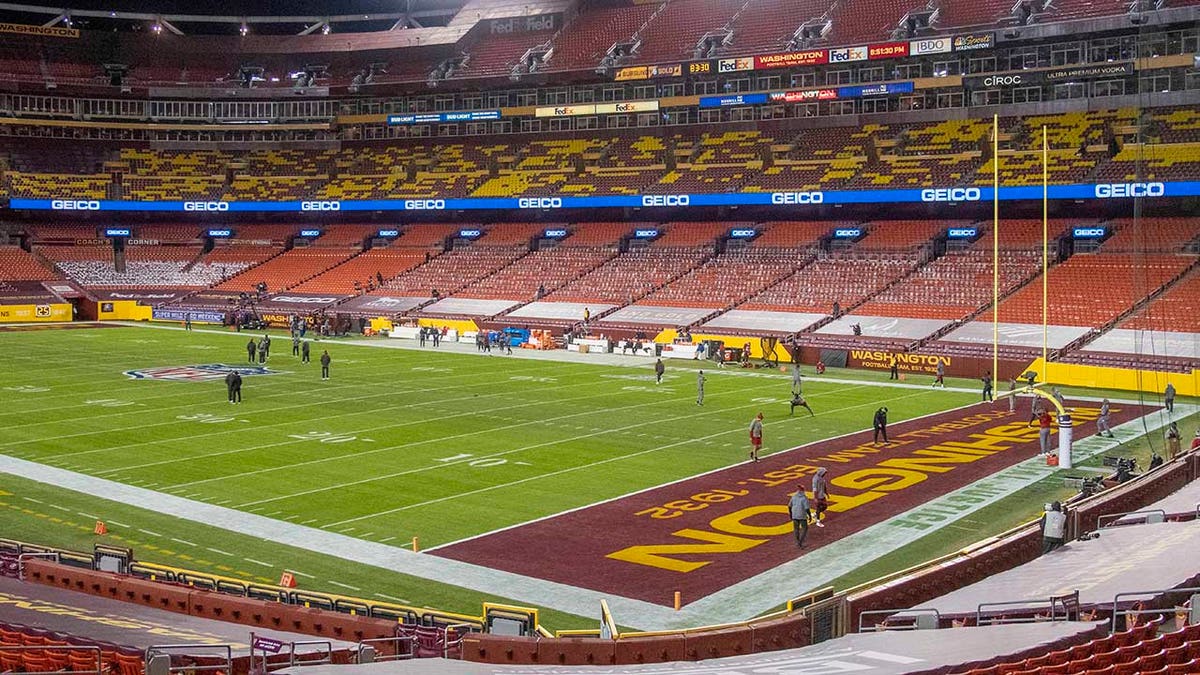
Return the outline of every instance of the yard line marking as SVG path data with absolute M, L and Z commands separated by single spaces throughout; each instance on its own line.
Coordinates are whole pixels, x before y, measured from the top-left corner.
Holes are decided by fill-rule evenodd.
M 394 536 L 390 536 L 388 537 L 380 540 L 379 539 L 380 543 L 385 543 L 393 540 L 397 538 Z
M 359 521 L 464 497 L 547 478 L 643 455 L 666 449 L 732 433 L 744 433 L 740 427 L 725 430 L 697 438 L 684 439 L 667 444 L 605 459 L 574 467 L 570 467 L 534 476 L 441 497 L 336 522 L 325 526 L 329 527 Z M 855 406 L 848 406 L 818 414 L 831 414 L 851 409 L 878 406 L 876 401 Z M 654 420 L 633 425 L 655 424 L 693 417 L 702 413 L 697 413 L 664 420 Z M 921 391 L 887 400 L 889 402 L 922 395 Z M 752 402 L 743 406 L 738 406 L 732 409 L 759 407 L 759 403 Z M 787 448 L 776 452 L 787 452 L 792 448 Z M 767 452 L 763 456 L 769 456 L 776 453 Z M 554 443 L 543 443 L 537 445 L 548 445 Z M 426 550 L 432 550 L 439 547 L 434 547 Z
M 23 497 L 24 500 L 35 503 L 39 504 L 43 504 L 45 503 L 40 500 L 28 497 Z
M 328 583 L 336 586 L 355 591 L 362 591 L 359 587 L 354 586 L 335 581 L 330 580 Z
M 404 599 L 384 594 L 379 593 L 375 593 L 374 596 L 403 604 L 410 604 L 411 601 Z
M 56 504 L 49 504 L 47 505 L 51 508 L 70 513 L 72 511 L 69 509 Z
M 313 579 L 317 578 L 313 575 L 309 574 L 295 570 L 289 569 L 285 569 L 285 571 L 289 572 L 295 575 L 307 578 Z
M 648 421 L 613 430 L 597 432 L 559 439 L 552 442 L 512 449 L 453 462 L 440 463 L 435 466 L 420 467 L 391 474 L 386 474 L 363 479 L 240 504 L 236 508 L 243 508 L 316 493 L 432 470 L 444 466 L 454 466 L 469 461 L 498 457 L 551 444 L 579 440 L 602 434 L 618 432 L 660 422 L 701 417 L 703 413 L 694 413 L 663 420 Z M 630 409 L 664 404 L 670 401 L 657 400 L 613 408 L 601 409 L 591 409 L 550 418 L 530 420 L 494 428 L 422 440 L 355 453 L 351 457 L 358 458 L 373 454 L 435 443 L 440 443 L 473 436 L 541 424 L 584 415 L 607 414 Z M 272 471 L 291 470 L 304 466 L 332 461 L 345 462 L 347 455 L 315 460 L 198 481 L 190 484 L 243 477 Z M 852 387 L 815 395 L 839 396 L 843 393 L 861 387 Z M 716 396 L 740 393 L 743 389 L 733 389 Z M 545 405 L 543 400 L 530 405 Z M 593 398 L 598 395 L 579 397 L 580 399 Z M 754 407 L 760 404 L 754 403 L 743 407 Z
M 195 543 L 188 541 L 175 538 L 171 538 L 171 541 L 193 547 L 198 546 Z
M 97 516 L 81 512 L 76 512 L 76 514 L 82 517 L 89 519 L 96 520 L 100 520 L 99 516 Z
M 247 562 L 258 565 L 266 567 L 275 567 L 272 564 L 245 557 L 241 558 Z
M 151 531 L 139 528 L 138 531 L 149 536 L 162 537 L 165 535 Z
M 272 513 L 262 514 L 266 517 L 273 517 L 283 512 L 281 511 L 276 510 L 278 511 L 270 512 Z
M 583 415 L 593 415 L 628 409 L 669 403 L 669 400 L 658 400 L 614 408 L 586 410 L 551 418 L 532 420 L 439 438 L 434 438 L 397 445 L 382 447 L 355 453 L 351 457 L 358 458 L 373 454 L 393 451 L 398 449 L 440 442 L 562 420 Z M 251 476 L 275 471 L 292 470 L 300 467 L 329 462 L 341 462 L 347 459 L 346 454 L 233 474 L 177 484 L 178 487 Z M 211 453 L 185 459 L 171 460 L 142 465 L 133 468 L 142 468 L 159 464 L 165 464 L 275 447 L 305 441 L 293 440 L 249 448 Z M 437 418 L 389 425 L 368 430 L 391 429 L 475 415 L 470 411 Z M 567 398 L 559 398 L 558 402 L 577 401 L 609 396 L 611 392 Z M 519 408 L 545 405 L 545 400 L 539 400 L 510 407 Z M 270 499 L 243 504 L 239 507 L 274 501 Z M 122 470 L 112 470 L 97 473 L 102 476 Z M 744 389 L 735 389 L 721 394 L 739 393 Z M 447 401 L 441 398 L 438 403 Z M 592 383 L 583 383 L 588 387 Z
M 207 551 L 220 555 L 231 557 L 235 557 L 236 554 L 222 550 L 209 547 L 205 547 Z
M 473 371 L 445 379 L 458 379 L 471 378 L 469 382 L 441 387 L 427 388 L 418 387 L 400 390 L 390 389 L 379 393 L 347 398 L 326 399 L 322 398 L 304 403 L 273 408 L 271 412 L 324 405 L 333 400 L 340 402 L 357 401 L 408 393 L 421 394 L 438 391 L 478 387 L 477 376 L 481 371 Z M 59 440 L 113 432 L 118 429 L 102 429 L 71 434 L 0 443 L 0 448 L 49 440 Z M 148 442 L 51 455 L 37 460 L 78 456 L 90 453 L 177 441 L 179 439 L 160 439 Z M 372 414 L 382 411 L 444 403 L 446 399 L 436 400 L 427 400 L 411 404 L 392 406 L 381 408 L 370 407 L 356 414 Z M 83 418 L 87 420 L 109 419 L 122 414 L 144 413 L 130 410 Z M 240 431 L 235 428 L 187 437 L 192 438 L 216 436 Z M 177 419 L 172 421 L 140 426 L 140 429 L 179 424 Z M 289 390 L 273 394 L 266 394 L 262 398 L 294 396 L 294 392 Z M 212 404 L 206 402 L 183 405 L 164 409 L 169 410 Z M 357 388 L 362 382 L 338 386 L 323 390 Z M 566 387 L 585 386 L 592 383 L 578 383 L 542 389 L 541 391 Z M 347 413 L 313 418 L 307 421 L 344 417 Z M 259 429 L 295 423 L 290 421 L 268 425 L 260 425 Z M 498 392 L 491 394 L 485 394 L 480 397 L 506 396 L 508 392 Z
M 108 523 L 119 527 L 123 527 L 127 528 L 132 526 L 122 523 L 117 521 L 111 520 L 109 520 Z
M 307 525 L 315 522 L 319 519 L 314 518 L 301 522 L 300 525 Z
M 293 439 L 287 441 L 244 447 L 198 455 L 192 455 L 98 471 L 96 475 L 105 476 L 157 466 L 267 449 L 306 442 L 308 439 Z M 491 394 L 465 396 L 447 399 L 425 400 L 407 404 L 370 409 L 354 413 L 341 413 L 304 420 L 310 422 L 328 419 L 342 419 L 349 416 L 361 414 L 376 414 L 382 412 L 417 408 L 492 396 L 511 396 L 510 392 L 500 392 Z M 460 417 L 475 415 L 473 410 L 455 414 L 366 428 L 363 432 L 391 429 L 443 421 Z M 159 440 L 80 452 L 75 454 L 84 454 L 109 450 L 122 449 L 169 442 L 192 441 L 238 430 L 228 430 L 209 434 L 199 434 L 186 437 Z M 185 487 L 235 476 L 250 475 L 257 472 L 248 472 L 237 474 L 178 484 L 173 487 Z M 279 427 L 295 426 L 299 422 L 290 421 L 258 426 L 258 430 Z M 546 404 L 543 399 L 509 407 L 522 408 Z M 590 394 L 585 396 L 559 400 L 581 400 L 605 396 L 609 394 Z M 262 469 L 257 473 L 293 468 L 298 464 Z M 590 383 L 578 383 L 557 388 L 590 387 Z M 340 455 L 320 461 L 333 461 L 343 459 Z M 274 408 L 272 412 L 287 409 L 294 406 Z M 439 390 L 435 388 L 415 391 L 430 392 Z M 41 461 L 37 458 L 29 458 L 33 461 Z M 453 389 L 459 387 L 447 387 L 444 389 Z M 355 399 L 344 399 L 344 401 L 359 400 Z
M 213 503 L 217 505 L 222 505 L 227 504 L 231 501 L 233 500 L 230 499 L 224 499 Z

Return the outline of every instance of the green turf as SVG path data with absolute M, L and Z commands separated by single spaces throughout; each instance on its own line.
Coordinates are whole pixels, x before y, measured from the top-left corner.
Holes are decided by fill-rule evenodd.
M 705 408 L 695 406 L 695 364 L 669 364 L 668 379 L 656 387 L 649 362 L 637 368 L 439 352 L 316 343 L 312 364 L 299 364 L 285 336 L 274 336 L 270 366 L 283 374 L 246 378 L 243 405 L 228 405 L 223 383 L 132 381 L 123 370 L 244 360 L 247 336 L 130 328 L 0 333 L 0 347 L 10 365 L 0 394 L 0 453 L 389 545 L 407 545 L 414 536 L 427 548 L 744 461 L 745 428 L 755 411 L 766 411 L 766 452 L 868 428 L 873 409 L 886 403 L 893 422 L 975 402 L 977 394 L 871 386 L 887 374 L 841 370 L 828 375 L 863 380 L 864 384 L 840 384 L 807 378 L 804 391 L 819 416 L 787 418 L 788 376 L 746 377 L 744 371 L 709 370 Z M 397 599 L 477 615 L 484 595 L 251 538 L 31 482 L 6 478 L 1 536 L 85 549 L 94 541 L 90 515 L 124 524 L 110 529 L 143 559 L 272 582 L 284 567 L 309 573 L 300 583 L 332 592 Z M 929 557 L 944 543 L 939 540 L 889 558 L 893 570 Z M 550 612 L 542 620 L 554 628 L 590 627 L 594 620 Z M 334 359 L 332 380 L 321 382 L 316 358 L 328 346 Z M 983 525 L 972 541 L 996 530 Z

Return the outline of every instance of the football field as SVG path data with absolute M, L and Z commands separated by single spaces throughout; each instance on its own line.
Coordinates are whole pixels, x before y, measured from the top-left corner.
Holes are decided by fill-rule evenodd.
M 967 389 L 931 389 L 925 381 L 890 386 L 880 374 L 851 371 L 804 379 L 804 392 L 816 414 L 787 415 L 791 376 L 773 370 L 707 369 L 704 406 L 696 405 L 696 363 L 669 362 L 664 383 L 655 385 L 651 360 L 629 358 L 621 363 L 481 354 L 455 346 L 401 349 L 383 339 L 366 346 L 337 340 L 312 343 L 312 364 L 293 356 L 287 335 L 275 334 L 266 366 L 248 363 L 245 342 L 259 335 L 112 326 L 0 332 L 0 352 L 8 365 L 0 390 L 0 453 L 86 479 L 80 484 L 136 487 L 141 506 L 95 493 L 97 505 L 74 508 L 77 531 L 92 525 L 88 515 L 108 520 L 119 541 L 151 543 L 153 533 L 179 543 L 149 549 L 172 554 L 164 562 L 203 569 L 204 556 L 190 546 L 242 558 L 217 569 L 254 572 L 256 579 L 274 581 L 283 568 L 299 568 L 306 552 L 274 553 L 268 544 L 240 539 L 254 533 L 230 521 L 199 526 L 172 520 L 172 533 L 125 521 L 156 509 L 149 494 L 225 514 L 232 513 L 365 545 L 410 549 L 415 537 L 426 556 L 468 575 L 475 566 L 509 568 L 500 558 L 522 556 L 518 549 L 458 554 L 466 542 L 746 462 L 748 423 L 759 410 L 765 414 L 764 455 L 869 429 L 873 411 L 887 405 L 892 425 L 974 405 L 979 395 Z M 18 524 L 20 509 L 55 514 L 35 506 L 58 498 L 17 474 L 0 489 L 33 502 L 4 512 L 5 529 L 36 539 L 39 527 Z M 403 600 L 429 605 L 448 597 L 458 611 L 470 601 L 415 578 L 405 587 Z M 228 404 L 223 379 L 228 366 L 245 366 L 242 404 Z M 587 523 L 590 535 L 615 551 L 627 545 L 624 531 Z M 803 472 L 773 484 L 769 499 L 784 502 Z M 332 545 L 315 536 L 291 545 L 326 553 Z M 317 360 L 326 348 L 332 357 L 331 379 L 321 380 Z M 553 556 L 557 536 L 553 529 L 538 544 L 539 555 Z M 465 598 L 516 597 L 497 590 L 492 594 L 467 593 Z M 103 540 L 75 532 L 67 544 Z M 84 506 L 88 495 L 72 494 L 64 499 Z

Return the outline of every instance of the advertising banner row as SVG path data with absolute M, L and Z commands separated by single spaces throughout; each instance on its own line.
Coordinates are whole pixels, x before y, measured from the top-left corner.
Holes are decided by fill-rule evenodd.
M 896 41 L 838 48 L 821 48 L 665 65 L 619 67 L 614 73 L 614 80 L 619 81 L 640 80 L 687 75 L 723 74 L 759 70 L 844 63 L 986 49 L 995 48 L 996 38 L 992 31 L 954 36 L 934 36 L 908 41 Z
M 73 320 L 71 304 L 57 304 L 19 305 L 0 305 L 0 323 L 56 322 Z
M 834 100 L 912 93 L 914 89 L 914 81 L 903 82 L 819 88 L 762 93 L 728 95 L 724 96 L 708 96 L 699 98 L 699 107 L 705 108 L 755 105 L 771 103 L 783 103 Z
M 981 186 L 939 188 L 829 191 L 716 193 L 700 194 L 664 194 L 506 198 L 399 199 L 320 201 L 144 201 L 12 198 L 9 205 L 12 210 L 189 212 L 203 213 L 251 212 L 429 211 L 472 210 L 545 210 L 562 209 L 745 206 L 814 206 L 843 204 L 948 203 L 987 202 L 993 200 L 993 188 Z M 1051 185 L 1048 189 L 1048 199 L 1063 200 L 1193 197 L 1200 196 L 1200 181 Z M 1042 186 L 1001 186 L 998 197 L 1003 201 L 1029 201 L 1042 199 Z

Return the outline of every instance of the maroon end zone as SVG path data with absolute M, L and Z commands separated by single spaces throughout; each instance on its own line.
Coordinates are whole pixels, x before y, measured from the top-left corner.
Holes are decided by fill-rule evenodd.
M 1027 404 L 1014 414 L 1002 403 L 995 406 L 982 404 L 888 426 L 892 443 L 882 448 L 873 447 L 871 430 L 807 445 L 768 457 L 756 464 L 745 463 L 698 477 L 438 549 L 436 555 L 658 604 L 669 604 L 672 590 L 679 590 L 689 603 L 793 559 L 798 555 L 785 505 L 799 484 L 811 489 L 811 476 L 820 465 L 829 468 L 830 502 L 827 528 L 810 528 L 806 552 L 863 529 L 1038 454 L 1038 429 L 1028 426 Z M 1076 439 L 1093 435 L 1099 410 L 1093 402 L 1073 401 Z M 1158 409 L 1149 406 L 1113 405 L 1110 420 L 1115 426 Z

